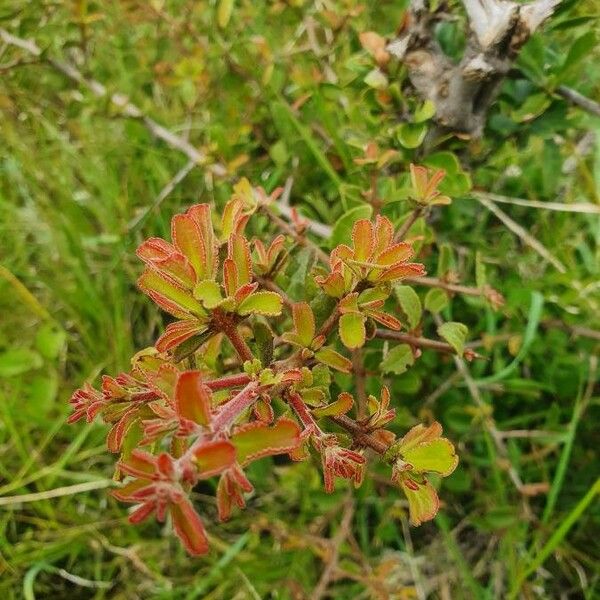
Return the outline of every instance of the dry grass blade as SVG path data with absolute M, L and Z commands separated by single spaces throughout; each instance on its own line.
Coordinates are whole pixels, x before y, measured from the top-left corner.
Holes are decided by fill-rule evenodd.
M 555 202 L 545 202 L 516 198 L 490 193 L 473 192 L 473 196 L 479 200 L 482 197 L 493 202 L 511 204 L 524 207 L 538 209 L 543 209 L 562 212 L 570 212 L 588 214 L 600 214 L 600 206 L 589 203 L 574 203 L 570 204 Z
M 521 239 L 526 244 L 535 250 L 539 255 L 556 268 L 559 272 L 564 274 L 567 270 L 563 263 L 550 253 L 548 249 L 542 244 L 525 229 L 495 205 L 495 203 L 483 194 L 477 194 L 474 197 L 500 220 L 502 221 L 507 228 Z
M 93 481 L 73 485 L 61 487 L 45 491 L 34 493 L 11 496 L 0 498 L 0 506 L 8 506 L 18 504 L 35 502 L 63 496 L 68 496 L 95 490 L 102 489 L 112 486 L 115 483 L 109 479 Z

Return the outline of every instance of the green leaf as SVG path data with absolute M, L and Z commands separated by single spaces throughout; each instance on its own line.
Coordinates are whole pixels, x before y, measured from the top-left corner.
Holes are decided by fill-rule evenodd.
M 426 123 L 404 123 L 397 129 L 397 136 L 398 140 L 402 146 L 409 149 L 413 149 L 419 147 L 423 142 L 427 133 L 428 128 Z
M 356 313 L 346 313 L 340 317 L 339 324 L 339 332 L 342 343 L 349 349 L 355 349 L 363 346 L 366 338 L 365 319 L 363 315 Z
M 51 360 L 56 358 L 62 350 L 66 341 L 66 333 L 63 329 L 58 329 L 54 326 L 48 323 L 46 323 L 41 326 L 36 335 L 35 344 L 37 349 L 43 357 Z
M 343 392 L 339 395 L 337 400 L 326 406 L 313 409 L 313 414 L 318 418 L 326 416 L 336 416 L 347 413 L 352 408 L 354 401 L 352 395 L 346 392 Z
M 439 438 L 429 442 L 418 444 L 402 453 L 402 459 L 413 467 L 413 470 L 419 473 L 435 472 L 443 476 L 448 476 L 453 472 L 458 463 L 458 457 L 455 453 L 454 445 L 446 438 Z
M 424 300 L 424 305 L 425 309 L 433 313 L 438 313 L 442 311 L 447 306 L 449 302 L 447 294 L 442 290 L 438 288 L 431 288 L 427 293 Z
M 458 355 L 462 356 L 466 339 L 468 334 L 468 329 L 466 325 L 458 322 L 447 322 L 438 327 L 437 331 L 439 335 L 451 345 L 456 351 Z
M 430 100 L 426 100 L 423 104 L 414 111 L 413 118 L 414 123 L 420 123 L 426 121 L 430 119 L 434 116 L 436 111 L 435 104 Z
M 405 476 L 400 481 L 402 491 L 406 495 L 409 505 L 410 524 L 414 526 L 419 526 L 424 522 L 433 519 L 439 510 L 439 499 L 435 490 L 428 482 L 419 483 Z
M 405 344 L 401 344 L 392 348 L 387 354 L 380 365 L 380 369 L 382 373 L 391 373 L 399 375 L 405 372 L 414 362 L 414 355 L 409 345 Z
M 203 280 L 196 285 L 194 289 L 194 297 L 201 301 L 207 309 L 211 309 L 215 307 L 223 300 L 220 286 L 215 280 Z
M 41 356 L 38 353 L 26 348 L 16 348 L 7 350 L 0 354 L 0 377 L 12 377 L 41 367 L 43 363 Z
M 272 332 L 266 324 L 261 322 L 254 323 L 253 329 L 254 339 L 258 356 L 262 364 L 268 365 L 272 362 L 273 358 L 274 344 L 274 340 Z
M 215 333 L 211 330 L 206 330 L 184 341 L 175 348 L 173 355 L 173 362 L 178 363 L 192 354 Z
M 352 371 L 352 362 L 333 349 L 329 347 L 324 347 L 316 352 L 315 356 L 316 360 L 325 365 L 340 371 L 348 373 Z
M 251 314 L 259 314 L 269 316 L 276 316 L 280 314 L 282 309 L 282 298 L 276 292 L 266 291 L 262 291 L 254 293 L 243 300 L 237 309 L 237 313 L 243 316 Z
M 349 244 L 351 241 L 351 233 L 355 222 L 360 219 L 370 219 L 372 214 L 372 206 L 368 204 L 361 204 L 349 210 L 336 221 L 330 240 L 330 247 L 335 247 L 343 243 Z
M 237 461 L 243 465 L 265 456 L 279 454 L 293 450 L 298 446 L 300 439 L 300 431 L 298 425 L 289 418 L 281 417 L 272 427 L 257 421 L 240 426 L 230 439 L 237 451 Z
M 419 296 L 411 286 L 395 286 L 395 294 L 402 310 L 407 317 L 410 329 L 415 329 L 420 323 L 422 315 L 422 306 Z

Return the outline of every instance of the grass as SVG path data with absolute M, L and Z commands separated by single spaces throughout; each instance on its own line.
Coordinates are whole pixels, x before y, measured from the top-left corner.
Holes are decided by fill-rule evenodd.
M 167 234 L 171 214 L 200 199 L 222 207 L 235 178 L 245 176 L 271 190 L 293 176 L 292 201 L 308 216 L 332 225 L 362 203 L 372 175 L 355 163 L 367 141 L 396 145 L 401 165 L 377 183 L 380 197 L 397 196 L 408 161 L 427 158 L 424 149 L 407 150 L 394 143 L 393 124 L 363 81 L 367 66 L 356 37 L 360 30 L 392 33 L 403 3 L 375 3 L 337 28 L 327 28 L 326 16 L 311 3 L 236 3 L 227 28 L 214 27 L 216 3 L 173 0 L 163 3 L 109 2 L 95 8 L 89 3 L 13 2 L 2 8 L 0 25 L 21 36 L 34 38 L 51 56 L 67 58 L 112 89 L 126 94 L 147 113 L 221 162 L 232 166 L 233 176 L 221 182 L 195 167 L 162 199 L 159 193 L 186 164 L 186 157 L 152 138 L 142 123 L 128 118 L 49 68 L 12 49 L 1 49 L 0 65 L 16 59 L 20 63 L 0 74 L 0 542 L 0 597 L 5 598 L 309 598 L 328 559 L 327 540 L 336 534 L 347 489 L 326 496 L 315 465 L 254 465 L 257 490 L 245 512 L 217 527 L 213 501 L 200 490 L 195 498 L 209 525 L 213 552 L 204 560 L 190 560 L 159 525 L 126 526 L 126 509 L 107 495 L 114 459 L 106 453 L 102 425 L 66 427 L 68 397 L 83 382 L 126 369 L 132 353 L 149 345 L 163 325 L 162 317 L 134 288 L 140 269 L 133 251 L 144 237 Z M 380 468 L 354 493 L 356 513 L 339 562 L 344 575 L 328 588 L 332 598 L 458 597 L 473 598 L 595 597 L 598 592 L 599 541 L 597 425 L 600 402 L 596 362 L 598 339 L 573 334 L 573 326 L 599 331 L 600 221 L 597 215 L 565 213 L 514 205 L 501 207 L 567 267 L 562 275 L 466 193 L 456 193 L 451 208 L 438 212 L 423 237 L 436 250 L 425 258 L 434 276 L 439 249 L 449 247 L 452 267 L 466 284 L 474 284 L 476 251 L 483 257 L 489 283 L 506 295 L 506 307 L 494 313 L 477 298 L 455 297 L 443 317 L 468 323 L 471 339 L 507 335 L 508 341 L 483 347 L 484 359 L 468 366 L 485 405 L 474 404 L 461 378 L 425 410 L 422 401 L 454 374 L 456 366 L 446 357 L 426 352 L 410 371 L 393 380 L 400 432 L 418 419 L 438 418 L 460 449 L 461 465 L 440 491 L 445 507 L 436 522 L 411 530 L 411 546 L 401 531 L 407 508 Z M 600 132 L 600 123 L 556 98 L 539 118 L 520 122 L 510 135 L 491 128 L 479 150 L 453 140 L 441 149 L 458 156 L 478 188 L 518 198 L 599 203 L 600 155 L 597 145 L 586 154 L 573 151 L 587 132 Z M 547 29 L 540 37 L 551 63 L 582 29 Z M 507 457 L 500 456 L 484 425 L 491 413 L 500 432 L 544 431 L 555 435 L 505 438 Z M 591 50 L 588 70 L 570 75 L 591 98 L 599 90 L 598 48 Z M 510 463 L 525 484 L 547 484 L 547 490 L 528 497 L 517 492 L 506 472 Z M 495 125 L 514 114 L 510 85 L 499 100 Z M 328 50 L 317 56 L 302 27 L 316 22 L 317 45 Z M 569 8 L 572 19 L 593 14 L 594 2 Z M 405 203 L 393 200 L 385 209 L 397 220 L 407 212 Z M 335 12 L 353 11 L 357 2 L 334 3 Z M 429 318 L 424 334 L 435 337 L 436 326 Z M 366 363 L 376 365 L 381 354 L 371 354 Z M 576 27 L 595 27 L 589 19 Z

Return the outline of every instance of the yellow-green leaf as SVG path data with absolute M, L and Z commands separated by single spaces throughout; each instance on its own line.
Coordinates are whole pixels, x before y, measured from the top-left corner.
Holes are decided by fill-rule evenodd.
M 352 370 L 352 362 L 330 347 L 324 347 L 316 352 L 315 356 L 316 360 L 323 364 L 340 371 L 348 373 Z
M 414 355 L 409 345 L 405 344 L 401 344 L 391 349 L 380 364 L 380 369 L 382 373 L 391 373 L 399 375 L 405 372 L 414 362 Z
M 251 314 L 259 314 L 269 316 L 276 316 L 280 314 L 282 309 L 282 299 L 277 293 L 269 291 L 261 291 L 252 294 L 242 301 L 237 310 L 238 314 L 245 316 Z
M 424 522 L 433 519 L 439 510 L 439 499 L 435 490 L 428 482 L 418 483 L 407 476 L 403 476 L 400 481 L 401 488 L 408 500 L 409 506 L 410 525 L 419 526 Z
M 438 334 L 450 344 L 456 351 L 460 355 L 462 355 L 464 351 L 464 347 L 468 332 L 467 326 L 458 322 L 446 322 L 437 329 Z
M 349 349 L 355 349 L 363 346 L 366 338 L 365 323 L 365 319 L 363 315 L 356 313 L 346 313 L 341 316 L 339 322 L 339 332 L 342 343 Z
M 402 459 L 413 467 L 413 470 L 420 473 L 431 472 L 435 472 L 445 477 L 451 474 L 458 464 L 458 457 L 455 453 L 454 445 L 446 438 L 440 438 L 426 443 L 419 444 L 402 453 Z
M 422 315 L 422 305 L 419 297 L 412 287 L 408 286 L 395 286 L 395 294 L 402 310 L 407 317 L 410 329 L 415 329 L 420 323 Z

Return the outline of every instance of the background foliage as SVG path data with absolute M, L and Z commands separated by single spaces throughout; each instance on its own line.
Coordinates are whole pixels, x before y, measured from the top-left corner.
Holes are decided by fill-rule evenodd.
M 358 39 L 361 31 L 393 36 L 407 2 L 279 2 L 221 1 L 23 2 L 7 0 L 0 9 L 0 27 L 43 48 L 42 57 L 0 43 L 0 496 L 0 593 L 5 597 L 309 598 L 332 554 L 332 546 L 348 496 L 343 484 L 333 496 L 324 494 L 315 466 L 255 463 L 258 498 L 229 524 L 210 530 L 214 550 L 207 560 L 191 560 L 153 523 L 137 529 L 125 525 L 126 511 L 106 495 L 113 460 L 104 452 L 104 427 L 64 428 L 69 394 L 84 381 L 126 368 L 131 354 L 152 342 L 163 318 L 134 287 L 140 267 L 132 251 L 145 236 L 167 234 L 171 215 L 196 201 L 212 201 L 221 208 L 241 175 L 270 190 L 290 182 L 291 200 L 306 216 L 334 226 L 331 245 L 346 237 L 349 220 L 371 212 L 363 192 L 371 190 L 384 213 L 399 221 L 408 211 L 404 191 L 409 161 L 446 168 L 445 190 L 454 201 L 413 226 L 410 233 L 423 236 L 428 272 L 479 285 L 485 269 L 487 282 L 503 293 L 507 303 L 497 312 L 476 296 L 435 297 L 418 287 L 425 309 L 465 323 L 487 359 L 470 364 L 476 399 L 451 357 L 426 351 L 413 368 L 389 379 L 401 429 L 434 416 L 458 445 L 462 464 L 441 488 L 446 507 L 435 522 L 409 531 L 399 492 L 374 476 L 355 492 L 349 536 L 336 540 L 341 576 L 327 591 L 334 598 L 506 597 L 512 589 L 528 597 L 597 597 L 600 515 L 592 498 L 599 491 L 597 454 L 600 242 L 599 211 L 567 212 L 491 201 L 487 193 L 536 201 L 600 205 L 600 121 L 556 93 L 562 84 L 598 100 L 600 88 L 597 5 L 593 1 L 567 2 L 523 50 L 494 107 L 482 141 L 432 137 L 429 107 L 407 94 L 402 66 L 391 66 L 384 76 Z M 186 164 L 187 158 L 151 136 L 142 119 L 127 118 L 115 105 L 66 79 L 46 59 L 67 60 L 114 92 L 125 94 L 148 115 L 228 167 L 228 177 L 215 180 L 204 167 L 192 168 L 168 195 L 160 192 Z M 438 36 L 450 56 L 459 56 L 464 43 L 461 19 L 440 25 Z M 291 295 L 303 286 L 309 257 L 306 253 L 288 270 Z M 394 149 L 381 172 L 360 160 L 373 141 L 381 152 Z M 525 229 L 516 235 L 486 207 L 492 203 Z M 508 453 L 500 457 L 489 432 L 494 422 Z M 215 511 L 200 491 L 196 498 L 208 516 Z M 424 335 L 436 337 L 436 323 L 428 317 Z M 528 486 L 519 492 L 510 480 L 512 471 Z M 365 359 L 374 367 L 381 361 L 380 351 Z M 40 494 L 32 500 L 10 500 L 20 494 Z M 60 490 L 82 483 L 80 494 Z M 543 244 L 550 260 L 529 244 Z

